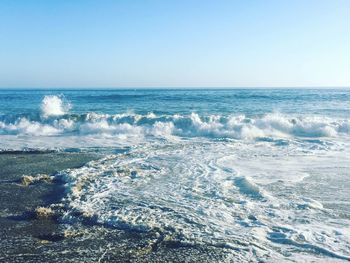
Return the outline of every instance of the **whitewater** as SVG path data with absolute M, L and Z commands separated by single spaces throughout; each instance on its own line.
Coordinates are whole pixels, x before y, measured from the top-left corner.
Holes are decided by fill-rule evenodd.
M 53 204 L 53 209 L 59 205 L 64 211 L 60 218 L 61 222 L 67 224 L 88 220 L 92 224 L 104 225 L 112 228 L 143 232 L 157 232 L 158 242 L 169 240 L 185 245 L 203 244 L 225 249 L 234 262 L 301 262 L 305 261 L 330 262 L 350 262 L 350 91 L 344 90 L 142 90 L 0 90 L 0 153 L 49 151 L 60 152 L 101 152 L 101 158 L 90 162 L 79 168 L 58 171 L 54 178 L 64 183 L 65 194 L 59 204 Z

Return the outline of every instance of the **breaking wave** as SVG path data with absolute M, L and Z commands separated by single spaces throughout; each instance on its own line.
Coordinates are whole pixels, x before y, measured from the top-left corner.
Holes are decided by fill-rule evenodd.
M 283 145 L 301 140 L 306 142 L 308 139 L 313 148 L 329 148 L 325 141 L 336 138 L 347 138 L 350 134 L 350 118 L 334 118 L 312 115 L 295 115 L 271 113 L 257 115 L 215 114 L 192 113 L 186 114 L 156 114 L 152 112 L 141 114 L 130 112 L 115 114 L 107 114 L 92 112 L 80 113 L 68 112 L 73 106 L 62 96 L 49 95 L 43 98 L 40 109 L 37 113 L 33 112 L 0 115 L 0 134 L 2 142 L 0 148 L 6 150 L 17 150 L 25 148 L 46 149 L 55 149 L 105 147 L 128 145 L 132 145 L 155 140 L 165 140 L 169 141 L 187 139 L 231 140 L 258 141 L 271 142 L 275 144 Z
M 63 115 L 65 112 L 62 107 L 61 102 L 56 104 L 58 97 L 47 99 L 45 96 L 44 100 L 52 100 L 56 103 L 52 105 L 46 105 L 42 107 L 44 118 L 34 118 L 29 116 L 19 117 L 14 116 L 10 118 L 7 116 L 0 118 L 0 134 L 13 135 L 21 135 L 44 136 L 72 134 L 79 135 L 96 134 L 113 136 L 122 134 L 131 135 L 164 137 L 165 136 L 196 137 L 222 138 L 243 139 L 251 139 L 267 137 L 275 137 L 279 138 L 292 137 L 333 137 L 350 134 L 350 121 L 347 119 L 333 119 L 325 117 L 314 116 L 302 117 L 294 117 L 278 114 L 267 114 L 262 116 L 250 117 L 244 115 L 232 116 L 223 116 L 217 115 L 201 116 L 197 113 L 193 113 L 189 115 L 164 115 L 158 116 L 152 113 L 143 115 L 135 114 L 118 114 L 114 115 L 90 113 L 80 115 L 70 114 Z

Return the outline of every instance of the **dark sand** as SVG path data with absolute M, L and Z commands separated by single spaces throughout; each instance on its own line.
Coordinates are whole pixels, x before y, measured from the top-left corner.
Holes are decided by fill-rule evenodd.
M 58 171 L 69 168 L 80 167 L 89 161 L 101 157 L 95 154 L 79 153 L 7 153 L 0 155 L 0 262 L 229 262 L 228 253 L 225 249 L 208 246 L 188 245 L 172 241 L 165 241 L 163 237 L 155 232 L 142 233 L 119 229 L 111 228 L 83 221 L 69 224 L 60 222 L 59 217 L 38 217 L 34 210 L 39 207 L 47 207 L 53 203 L 59 203 L 64 194 L 63 185 L 57 182 L 38 181 L 25 187 L 21 182 L 22 175 L 30 175 L 34 177 L 43 174 L 53 175 Z

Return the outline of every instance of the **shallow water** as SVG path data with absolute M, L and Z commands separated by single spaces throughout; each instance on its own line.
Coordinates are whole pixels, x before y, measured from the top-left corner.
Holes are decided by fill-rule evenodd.
M 0 148 L 3 153 L 13 151 L 32 151 L 99 152 L 103 157 L 78 168 L 61 170 L 55 174 L 56 179 L 64 183 L 65 195 L 59 202 L 65 208 L 59 222 L 70 225 L 88 221 L 92 225 L 103 225 L 109 228 L 144 233 L 156 233 L 160 240 L 166 240 L 185 245 L 200 245 L 223 249 L 234 259 L 245 261 L 265 260 L 271 262 L 310 260 L 325 261 L 329 260 L 350 261 L 350 211 L 349 207 L 350 185 L 349 181 L 350 155 L 349 149 L 350 127 L 350 92 L 345 90 L 176 90 L 34 91 L 4 91 L 0 92 Z

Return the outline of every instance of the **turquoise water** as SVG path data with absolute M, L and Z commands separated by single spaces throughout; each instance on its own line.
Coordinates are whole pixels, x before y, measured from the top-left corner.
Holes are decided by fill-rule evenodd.
M 350 260 L 350 200 L 350 173 L 350 91 L 346 90 L 258 90 L 0 90 L 0 148 L 3 152 L 17 150 L 21 151 L 42 150 L 100 152 L 104 157 L 100 160 L 91 162 L 80 168 L 61 171 L 56 175 L 66 183 L 66 195 L 62 202 L 66 211 L 61 220 L 66 223 L 89 219 L 93 223 L 137 231 L 158 231 L 160 235 L 184 244 L 202 244 L 226 248 L 234 259 L 272 262 L 313 260 L 322 261 L 334 260 L 345 261 Z
M 113 114 L 131 111 L 138 114 L 144 114 L 151 112 L 158 114 L 188 114 L 194 112 L 206 114 L 262 114 L 272 112 L 345 116 L 349 116 L 350 90 L 284 90 L 272 89 L 268 90 L 260 89 L 253 90 L 249 89 L 235 90 L 158 90 L 138 89 L 140 90 L 0 90 L 0 107 L 2 115 L 32 114 L 40 114 L 40 104 L 45 95 L 57 95 L 62 96 L 74 105 L 70 112 L 80 114 L 90 112 L 95 112 Z

